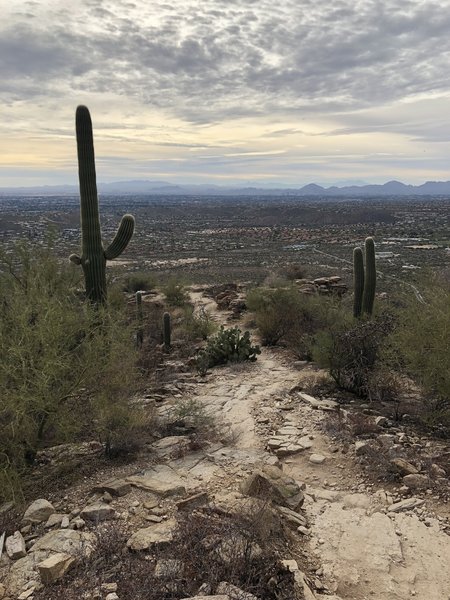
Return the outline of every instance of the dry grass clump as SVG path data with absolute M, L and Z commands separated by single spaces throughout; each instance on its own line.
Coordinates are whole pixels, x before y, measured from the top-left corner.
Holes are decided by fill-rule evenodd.
M 274 518 L 270 509 L 252 508 L 249 504 L 249 510 L 242 509 L 239 513 L 229 512 L 208 507 L 202 510 L 179 514 L 177 531 L 172 542 L 158 547 L 148 552 L 130 552 L 125 545 L 130 532 L 116 523 L 106 525 L 97 531 L 96 549 L 90 558 L 83 559 L 61 580 L 35 594 L 35 600 L 75 600 L 104 597 L 108 584 L 117 584 L 117 594 L 121 600 L 176 600 L 196 595 L 200 588 L 207 593 L 214 593 L 219 583 L 225 581 L 266 600 L 291 600 L 295 597 L 293 575 L 284 569 L 277 559 L 277 544 L 281 548 L 285 545 L 280 529 L 273 525 Z

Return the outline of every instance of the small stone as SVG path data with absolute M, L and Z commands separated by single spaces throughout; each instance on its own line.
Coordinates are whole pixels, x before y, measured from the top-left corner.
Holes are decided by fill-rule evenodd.
M 375 418 L 375 424 L 381 427 L 385 427 L 388 423 L 388 419 L 386 417 L 382 416 L 379 416 Z
M 55 509 L 51 503 L 45 499 L 36 499 L 27 509 L 23 517 L 23 522 L 26 524 L 30 523 L 37 524 L 48 520 L 51 515 L 56 512 Z
M 112 496 L 123 496 L 127 494 L 131 491 L 131 483 L 124 480 L 118 479 L 112 479 L 114 480 L 109 480 L 94 487 L 93 490 L 94 492 L 99 493 L 108 492 Z
M 196 494 L 185 499 L 180 500 L 176 502 L 176 506 L 179 511 L 190 510 L 197 507 L 205 504 L 209 501 L 209 497 L 207 492 L 201 492 Z
M 150 515 L 145 515 L 145 520 L 155 523 L 159 523 L 163 521 L 163 517 L 152 514 L 148 514 Z
M 16 531 L 13 535 L 6 538 L 5 547 L 7 554 L 11 560 L 16 560 L 22 558 L 26 556 L 26 550 L 25 541 L 20 531 Z
M 299 526 L 297 529 L 298 532 L 303 535 L 309 535 L 310 531 L 305 527 L 303 526 Z
M 119 600 L 119 596 L 114 592 L 110 593 L 108 593 L 105 599 L 106 600 Z
M 86 524 L 84 520 L 80 517 L 74 518 L 70 525 L 72 526 L 72 528 L 77 530 L 82 529 L 84 528 Z
M 402 458 L 394 458 L 390 460 L 390 466 L 391 470 L 399 473 L 402 475 L 418 474 L 418 471 L 415 466 L 406 460 Z
M 130 538 L 127 542 L 127 546 L 132 550 L 137 551 L 147 550 L 156 545 L 168 543 L 172 540 L 174 531 L 176 527 L 176 521 L 172 519 L 165 522 L 137 530 Z
M 361 456 L 367 454 L 373 448 L 373 444 L 369 441 L 365 441 L 359 440 L 355 442 L 355 453 L 357 456 Z
M 118 588 L 118 584 L 114 582 L 110 582 L 112 583 L 105 583 L 101 584 L 101 589 L 106 592 L 110 593 L 111 592 L 116 592 Z
M 45 524 L 45 528 L 52 528 L 58 525 L 59 526 L 63 520 L 64 516 L 63 514 L 55 513 L 51 515 L 50 516 Z
M 227 582 L 220 582 L 215 591 L 219 594 L 223 594 L 231 600 L 258 600 L 254 595 L 244 591 L 238 587 Z
M 409 510 L 416 507 L 423 505 L 425 501 L 423 499 L 415 498 L 409 498 L 395 503 L 388 507 L 388 512 L 394 513 L 403 511 L 404 510 Z
M 74 556 L 64 553 L 58 553 L 51 556 L 37 565 L 42 581 L 45 585 L 51 583 L 61 578 L 68 570 L 75 560 Z
M 402 481 L 407 487 L 411 489 L 415 489 L 419 490 L 428 488 L 430 484 L 429 478 L 425 475 L 417 474 L 410 474 L 403 477 Z
M 108 492 L 104 492 L 102 496 L 102 501 L 106 503 L 108 503 L 112 502 L 113 498 L 113 496 Z
M 68 528 L 70 524 L 69 516 L 65 515 L 62 520 L 61 523 L 61 528 L 64 529 Z
M 446 471 L 436 463 L 433 463 L 430 468 L 430 473 L 433 478 L 447 477 L 446 476 Z
M 326 460 L 325 456 L 324 456 L 320 454 L 312 454 L 309 458 L 309 462 L 313 463 L 314 464 L 321 464 Z

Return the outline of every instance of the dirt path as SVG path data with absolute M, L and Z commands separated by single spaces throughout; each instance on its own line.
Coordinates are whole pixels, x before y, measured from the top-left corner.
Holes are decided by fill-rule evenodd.
M 324 432 L 320 426 L 327 413 L 312 406 L 293 390 L 296 384 L 310 376 L 308 369 L 298 370 L 283 362 L 279 354 L 264 348 L 256 363 L 241 367 L 217 369 L 214 377 L 195 392 L 197 400 L 221 423 L 229 422 L 235 435 L 231 450 L 237 452 L 245 470 L 246 455 L 253 465 L 258 452 L 262 461 L 268 460 L 267 443 L 274 445 L 285 437 L 295 444 L 300 440 L 307 448 L 281 459 L 283 470 L 297 480 L 306 483 L 306 498 L 304 509 L 311 527 L 308 539 L 310 553 L 322 566 L 317 572 L 316 587 L 340 600 L 406 600 L 414 597 L 419 600 L 450 600 L 450 538 L 442 529 L 442 524 L 427 505 L 427 493 L 417 496 L 418 507 L 397 512 L 394 501 L 400 499 L 367 483 L 352 454 L 343 454 Z M 223 313 L 216 313 L 213 303 L 206 301 L 218 320 L 223 320 Z M 317 598 L 334 598 L 317 591 Z

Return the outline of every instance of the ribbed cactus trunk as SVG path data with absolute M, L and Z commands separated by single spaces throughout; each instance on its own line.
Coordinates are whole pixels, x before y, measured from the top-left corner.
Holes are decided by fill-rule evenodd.
M 143 318 L 142 299 L 142 295 L 140 291 L 138 291 L 135 296 L 136 302 L 136 306 L 138 326 L 136 336 L 136 344 L 138 348 L 142 347 L 144 335 L 143 330 Z
M 164 348 L 166 351 L 170 350 L 171 344 L 171 318 L 169 313 L 165 312 L 163 316 L 163 340 Z
M 130 215 L 124 215 L 114 239 L 108 248 L 104 251 L 101 236 L 96 179 L 95 160 L 91 116 L 86 106 L 78 106 L 76 113 L 76 128 L 79 174 L 82 239 L 82 257 L 74 254 L 69 257 L 71 261 L 82 266 L 85 279 L 86 291 L 86 297 L 96 304 L 104 304 L 107 298 L 106 275 L 106 261 L 117 257 L 123 252 L 132 236 L 134 229 L 134 218 Z
M 354 290 L 353 316 L 358 319 L 361 316 L 364 285 L 364 268 L 363 253 L 361 247 L 356 247 L 353 252 L 353 268 Z
M 363 296 L 362 303 L 362 312 L 370 316 L 372 315 L 373 311 L 376 287 L 376 270 L 375 247 L 373 238 L 369 237 L 365 239 L 365 260 L 366 266 Z

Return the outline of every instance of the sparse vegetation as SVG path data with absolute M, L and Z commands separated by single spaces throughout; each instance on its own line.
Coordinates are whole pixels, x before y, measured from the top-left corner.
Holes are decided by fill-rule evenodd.
M 79 280 L 72 268 L 61 265 L 53 256 L 50 245 L 40 249 L 20 242 L 11 253 L 4 253 L 1 258 L 0 289 L 1 306 L 0 341 L 2 360 L 0 367 L 0 394 L 2 401 L 0 412 L 0 496 L 6 497 L 14 493 L 22 477 L 33 463 L 39 450 L 50 444 L 79 440 L 87 435 L 100 440 L 108 453 L 113 453 L 129 434 L 129 427 L 137 427 L 135 412 L 129 408 L 129 400 L 138 383 L 138 373 L 135 368 L 135 352 L 132 336 L 123 310 L 102 307 L 96 308 L 80 300 L 75 291 Z
M 163 285 L 162 290 L 165 296 L 166 301 L 169 306 L 176 307 L 181 307 L 185 306 L 188 301 L 188 295 L 185 283 L 181 280 L 177 278 L 172 277 Z
M 127 292 L 134 293 L 140 291 L 149 291 L 154 289 L 157 283 L 156 278 L 151 274 L 144 271 L 140 271 L 127 274 L 122 280 L 122 289 Z
M 103 591 L 101 586 L 111 580 L 111 573 L 117 585 L 117 593 L 121 600 L 178 600 L 196 595 L 202 584 L 206 590 L 215 591 L 221 582 L 227 582 L 264 600 L 290 600 L 295 597 L 293 575 L 283 568 L 277 558 L 277 549 L 284 551 L 285 540 L 279 523 L 269 507 L 249 502 L 247 507 L 240 505 L 238 510 L 223 514 L 210 509 L 178 514 L 178 526 L 173 541 L 149 553 L 131 552 L 126 549 L 127 531 L 116 524 L 104 526 L 96 532 L 96 550 L 92 556 L 83 560 L 60 581 L 35 594 L 36 600 L 59 600 L 62 596 L 67 600 L 74 600 L 80 598 L 80 589 L 95 596 Z

